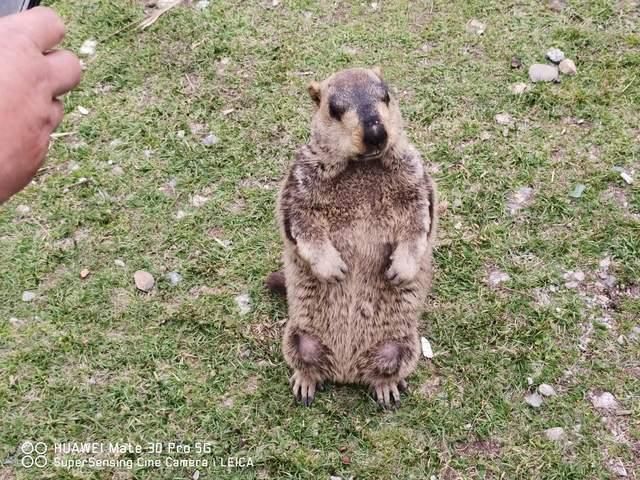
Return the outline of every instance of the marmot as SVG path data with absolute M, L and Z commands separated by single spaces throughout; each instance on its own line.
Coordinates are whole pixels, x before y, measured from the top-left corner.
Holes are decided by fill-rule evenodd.
M 406 388 L 405 378 L 415 369 L 420 353 L 418 322 L 431 281 L 432 248 L 436 227 L 436 192 L 434 183 L 424 169 L 420 154 L 409 142 L 404 132 L 399 107 L 383 80 L 379 68 L 342 70 L 320 83 L 312 82 L 308 90 L 317 107 L 313 116 L 310 142 L 299 149 L 279 193 L 277 214 L 284 244 L 284 278 L 274 273 L 267 282 L 272 289 L 283 290 L 285 280 L 289 316 L 282 342 L 284 357 L 293 371 L 291 382 L 295 398 L 305 405 L 310 405 L 319 386 L 325 382 L 366 384 L 383 409 L 399 403 L 399 392 Z

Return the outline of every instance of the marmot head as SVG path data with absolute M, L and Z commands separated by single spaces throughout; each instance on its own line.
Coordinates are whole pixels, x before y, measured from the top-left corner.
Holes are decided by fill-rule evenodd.
M 367 160 L 379 158 L 395 144 L 402 132 L 402 121 L 399 109 L 382 78 L 380 69 L 353 68 L 338 72 L 321 82 L 312 82 L 308 88 L 310 95 L 317 107 L 312 123 L 312 134 L 315 140 L 329 147 L 333 153 L 342 158 L 361 160 Z

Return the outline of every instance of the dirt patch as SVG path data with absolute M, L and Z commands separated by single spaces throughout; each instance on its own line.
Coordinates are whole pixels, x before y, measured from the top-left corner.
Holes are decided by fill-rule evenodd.
M 483 440 L 477 440 L 457 445 L 455 449 L 458 454 L 464 457 L 480 457 L 495 458 L 499 456 L 501 452 L 501 445 L 498 441 L 491 439 L 485 439 Z
M 123 288 L 117 288 L 112 291 L 111 298 L 111 303 L 113 307 L 115 313 L 121 313 L 125 311 L 129 306 L 131 302 L 132 298 L 131 293 L 127 290 Z
M 430 378 L 420 386 L 419 390 L 420 394 L 429 399 L 435 397 L 441 390 L 440 385 L 441 387 L 441 378 L 436 376 Z
M 12 468 L 7 467 L 0 469 L 0 480 L 14 480 L 17 478 L 16 477 L 14 472 Z

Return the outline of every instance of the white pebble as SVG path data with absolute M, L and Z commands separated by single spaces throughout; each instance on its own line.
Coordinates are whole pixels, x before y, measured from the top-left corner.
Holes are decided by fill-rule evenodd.
M 241 315 L 245 315 L 251 311 L 251 299 L 249 293 L 242 293 L 244 294 L 236 295 L 235 299 L 238 309 Z
M 554 389 L 551 385 L 547 384 L 540 384 L 538 388 L 538 392 L 543 395 L 543 396 L 548 397 L 556 395 L 556 393 Z
M 469 33 L 478 34 L 476 35 L 481 35 L 485 32 L 486 26 L 485 24 L 476 19 L 471 19 L 466 25 L 466 31 Z
M 533 64 L 529 69 L 529 77 L 532 82 L 552 82 L 558 80 L 558 68 L 555 66 L 543 64 Z
M 633 184 L 633 179 L 629 174 L 625 172 L 621 172 L 620 175 L 623 180 L 628 184 Z
M 21 215 L 25 215 L 29 213 L 32 210 L 26 205 L 18 205 L 16 208 L 16 212 Z
M 83 56 L 91 56 L 95 54 L 96 47 L 97 45 L 97 41 L 93 39 L 88 39 L 84 41 L 79 50 L 79 54 Z
M 510 276 L 506 273 L 498 270 L 490 271 L 487 281 L 490 287 L 496 287 L 502 283 L 506 282 L 510 280 Z
M 36 295 L 34 292 L 28 291 L 24 291 L 22 295 L 22 301 L 25 302 L 29 302 L 33 301 L 36 297 Z
M 82 106 L 78 106 L 77 108 L 80 114 L 83 115 L 88 115 L 90 113 L 88 109 Z
M 217 136 L 213 134 L 208 135 L 202 139 L 201 143 L 206 146 L 212 146 L 218 143 L 219 140 Z
M 534 408 L 537 408 L 541 406 L 543 402 L 543 397 L 539 394 L 535 392 L 534 393 L 530 393 L 526 395 L 525 396 L 525 402 L 529 405 Z
M 423 356 L 428 359 L 432 359 L 434 355 L 431 344 L 430 343 L 428 339 L 424 337 L 421 337 L 421 347 Z
M 568 59 L 565 59 L 560 62 L 559 67 L 559 71 L 564 74 L 567 75 L 571 76 L 576 74 L 577 73 L 577 69 L 575 64 L 572 60 Z
M 168 273 L 165 276 L 172 286 L 176 286 L 177 285 L 182 281 L 182 276 L 177 272 L 173 271 Z
M 126 266 L 124 261 L 123 261 L 120 259 L 116 259 L 115 261 L 114 259 L 114 264 L 119 267 L 124 268 Z
M 549 440 L 554 441 L 559 441 L 564 440 L 566 436 L 565 433 L 564 429 L 561 427 L 554 427 L 546 430 L 545 431 L 545 435 Z
M 609 392 L 602 392 L 599 394 L 593 394 L 591 397 L 591 402 L 594 407 L 599 409 L 608 410 L 613 410 L 618 408 L 618 403 L 614 396 Z
M 515 95 L 520 95 L 527 92 L 531 89 L 529 85 L 525 83 L 521 82 L 519 83 L 514 84 L 510 87 L 510 91 Z
M 500 125 L 509 125 L 513 124 L 513 118 L 510 114 L 506 113 L 500 113 L 495 115 L 495 121 Z
M 550 48 L 546 53 L 546 58 L 552 62 L 557 64 L 561 62 L 561 61 L 565 59 L 565 54 L 560 49 L 556 48 Z
M 209 200 L 209 198 L 204 196 L 198 195 L 194 195 L 191 200 L 191 203 L 194 207 L 199 208 L 205 205 Z

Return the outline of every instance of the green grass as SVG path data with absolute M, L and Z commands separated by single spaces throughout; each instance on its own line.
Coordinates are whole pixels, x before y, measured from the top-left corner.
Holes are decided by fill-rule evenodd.
M 142 1 L 58 0 L 54 5 L 69 24 L 66 46 L 76 50 L 88 37 L 100 40 L 80 87 L 66 98 L 67 116 L 59 131 L 76 133 L 54 141 L 46 168 L 35 184 L 0 208 L 0 479 L 193 479 L 194 468 L 78 470 L 21 468 L 19 448 L 23 441 L 210 442 L 216 457 L 251 456 L 254 468 L 199 468 L 200 478 L 278 478 L 437 479 L 616 479 L 607 466 L 610 459 L 620 459 L 630 478 L 640 478 L 640 342 L 632 337 L 640 315 L 640 13 L 636 1 L 573 1 L 561 12 L 551 11 L 543 1 L 382 1 L 375 12 L 367 2 L 283 1 L 273 9 L 270 2 L 213 1 L 202 11 L 186 6 L 171 10 L 146 32 L 123 28 L 144 18 Z M 263 291 L 263 276 L 278 267 L 281 247 L 273 213 L 278 183 L 297 146 L 307 140 L 311 107 L 305 84 L 346 66 L 380 64 L 400 101 L 409 134 L 432 168 L 442 196 L 449 204 L 441 223 L 434 289 L 420 327 L 437 352 L 433 361 L 423 360 L 410 380 L 411 391 L 398 411 L 381 412 L 361 388 L 330 386 L 309 410 L 293 404 L 279 344 L 286 306 Z M 526 68 L 556 45 L 576 61 L 579 74 L 514 97 L 509 85 L 527 80 Z M 592 407 L 588 394 L 601 390 L 612 392 L 628 415 L 603 414 Z M 551 383 L 559 393 L 534 410 L 523 402 L 525 393 L 540 383 Z M 534 187 L 533 201 L 512 217 L 505 207 L 510 194 L 522 186 Z M 597 290 L 599 262 L 608 255 L 618 286 L 610 291 Z M 148 296 L 134 290 L 133 273 L 141 268 L 154 274 L 158 285 Z M 587 279 L 576 289 L 564 288 L 566 270 L 583 270 Z M 495 268 L 510 274 L 510 280 L 493 289 L 486 284 L 487 273 Z M 567 441 L 556 445 L 545 438 L 544 429 L 558 426 L 567 430 Z M 483 37 L 465 33 L 465 23 L 474 17 L 488 24 Z M 240 316 L 234 298 L 247 291 L 252 298 L 252 312 Z M 495 114 L 509 112 L 516 123 L 507 129 L 494 123 Z M 167 271 L 180 271 L 184 281 L 173 288 L 163 277 Z M 627 186 L 613 166 L 635 173 L 636 183 Z M 585 351 L 578 347 L 588 325 L 595 323 Z M 587 186 L 581 199 L 567 195 L 578 182 Z M 213 131 L 219 143 L 204 147 L 199 138 Z M 205 195 L 207 203 L 197 209 L 190 204 L 192 195 Z M 25 289 L 38 293 L 34 303 L 20 301 Z M 510 69 L 511 56 L 522 58 L 523 69 Z M 609 330 L 594 320 L 607 315 L 613 320 Z M 176 185 L 174 194 L 160 191 L 173 178 Z M 587 306 L 596 294 L 603 294 L 602 305 Z M 20 204 L 32 208 L 26 215 L 15 211 Z M 88 116 L 78 115 L 79 104 L 91 110 Z M 92 273 L 83 281 L 78 274 L 85 267 Z M 202 134 L 191 134 L 195 124 L 202 124 Z M 216 239 L 232 243 L 225 249 Z

